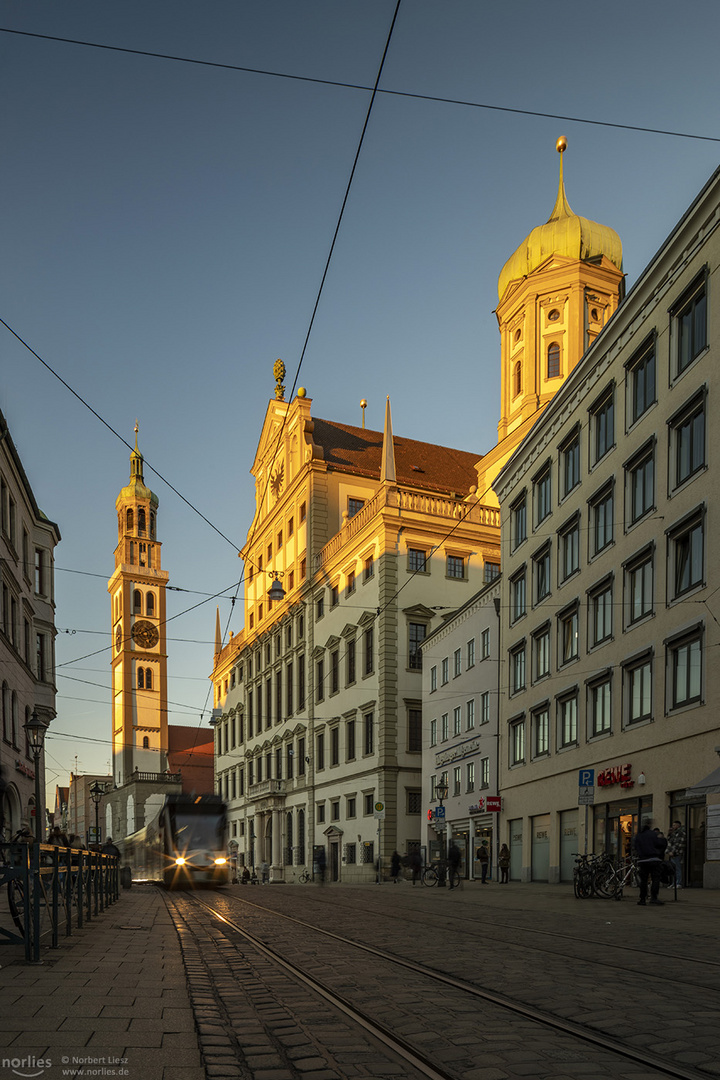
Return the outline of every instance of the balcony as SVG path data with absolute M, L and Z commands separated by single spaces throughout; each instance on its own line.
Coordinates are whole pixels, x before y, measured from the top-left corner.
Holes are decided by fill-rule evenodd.
M 285 782 L 282 780 L 270 779 L 253 784 L 248 787 L 248 798 L 252 800 L 272 795 L 280 794 L 285 795 Z

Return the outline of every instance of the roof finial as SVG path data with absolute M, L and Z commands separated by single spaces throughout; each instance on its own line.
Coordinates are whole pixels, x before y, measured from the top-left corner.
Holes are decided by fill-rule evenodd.
M 285 376 L 286 370 L 284 363 L 281 359 L 277 359 L 273 367 L 273 374 L 276 380 L 275 395 L 276 399 L 284 402 L 285 386 L 281 383 Z
M 556 149 L 560 156 L 560 169 L 558 194 L 554 208 L 548 221 L 557 220 L 562 217 L 572 216 L 573 212 L 570 207 L 566 197 L 564 185 L 563 162 L 563 155 L 567 147 L 567 138 L 561 135 L 556 142 Z
M 137 418 L 136 419 L 134 427 L 135 437 L 135 451 L 139 453 L 138 446 L 138 438 L 139 426 Z

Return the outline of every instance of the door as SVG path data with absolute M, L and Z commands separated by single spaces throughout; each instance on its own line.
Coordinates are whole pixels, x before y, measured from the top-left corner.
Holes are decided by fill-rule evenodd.
M 340 846 L 337 841 L 331 841 L 330 846 L 330 880 L 336 882 L 340 880 L 340 855 L 339 857 Z
M 550 829 L 550 814 L 536 816 L 532 818 L 531 867 L 531 880 L 545 882 L 549 881 Z
M 577 809 L 560 812 L 560 882 L 573 880 L 573 872 L 575 864 L 575 855 L 579 851 L 578 842 L 578 813 Z

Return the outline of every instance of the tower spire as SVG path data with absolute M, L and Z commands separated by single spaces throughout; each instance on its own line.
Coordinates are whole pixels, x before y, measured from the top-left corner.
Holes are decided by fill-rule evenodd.
M 380 477 L 381 483 L 396 483 L 396 475 L 390 401 L 389 394 L 386 400 L 386 404 L 383 439 L 381 473 Z
M 222 651 L 222 640 L 219 611 L 219 605 L 216 609 L 215 647 L 214 651 L 216 656 Z
M 557 220 L 563 217 L 573 216 L 573 212 L 567 200 L 564 184 L 563 161 L 563 155 L 567 147 L 567 140 L 563 135 L 557 139 L 556 145 L 556 149 L 560 156 L 559 183 L 558 193 L 556 201 L 549 219 L 549 222 Z

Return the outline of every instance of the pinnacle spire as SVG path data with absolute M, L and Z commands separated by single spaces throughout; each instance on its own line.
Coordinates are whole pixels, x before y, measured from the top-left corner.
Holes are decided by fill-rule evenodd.
M 568 203 L 565 191 L 564 183 L 563 162 L 563 155 L 567 147 L 567 140 L 563 135 L 556 141 L 556 148 L 560 156 L 559 185 L 557 198 L 548 222 L 554 221 L 564 217 L 574 216 L 573 212 Z
M 386 401 L 382 456 L 381 473 L 380 477 L 381 483 L 396 483 L 396 475 L 394 449 L 392 428 L 390 399 L 388 394 Z
M 222 650 L 222 640 L 219 611 L 219 605 L 216 609 L 216 618 L 215 641 L 215 655 L 219 654 Z

